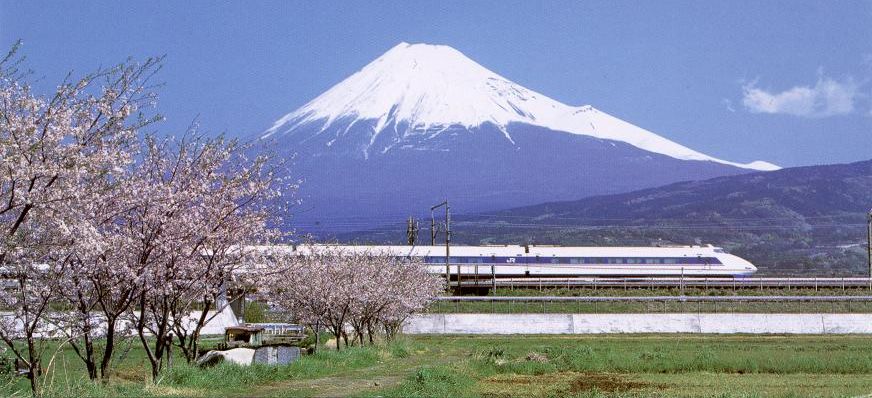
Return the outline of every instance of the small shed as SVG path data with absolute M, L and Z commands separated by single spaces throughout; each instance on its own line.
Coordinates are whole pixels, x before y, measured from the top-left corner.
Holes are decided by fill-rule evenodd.
M 264 327 L 255 325 L 242 325 L 238 326 L 231 326 L 225 328 L 224 342 L 226 347 L 253 346 L 259 346 L 262 344 Z

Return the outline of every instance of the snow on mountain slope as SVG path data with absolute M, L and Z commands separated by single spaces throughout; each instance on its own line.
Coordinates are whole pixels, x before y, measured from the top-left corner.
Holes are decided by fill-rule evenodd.
M 578 107 L 569 106 L 517 84 L 485 68 L 451 47 L 439 45 L 401 43 L 357 72 L 302 107 L 276 121 L 263 137 L 293 133 L 300 126 L 319 123 L 321 132 L 329 130 L 338 120 L 361 120 L 376 121 L 369 140 L 373 143 L 385 127 L 402 123 L 407 128 L 401 132 L 403 137 L 418 134 L 438 135 L 439 130 L 453 126 L 476 127 L 488 122 L 496 125 L 510 142 L 515 143 L 506 127 L 513 123 L 523 123 L 569 133 L 625 142 L 638 148 L 683 160 L 709 161 L 753 170 L 776 170 L 778 166 L 762 161 L 743 164 L 726 161 L 698 152 L 587 105 Z

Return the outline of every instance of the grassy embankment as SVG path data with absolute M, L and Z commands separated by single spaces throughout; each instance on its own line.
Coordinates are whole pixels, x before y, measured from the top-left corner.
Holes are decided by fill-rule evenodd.
M 493 397 L 845 397 L 872 394 L 872 337 L 860 336 L 686 336 L 645 335 L 641 336 L 601 336 L 459 337 L 434 336 L 408 337 L 385 346 L 354 348 L 338 353 L 328 350 L 284 367 L 222 365 L 204 370 L 178 364 L 154 385 L 145 384 L 147 369 L 142 355 L 134 350 L 120 363 L 114 376 L 102 385 L 83 380 L 83 370 L 68 351 L 59 355 L 46 377 L 47 391 L 54 396 L 282 396 Z M 6 384 L 0 395 L 26 395 L 26 385 L 22 379 Z

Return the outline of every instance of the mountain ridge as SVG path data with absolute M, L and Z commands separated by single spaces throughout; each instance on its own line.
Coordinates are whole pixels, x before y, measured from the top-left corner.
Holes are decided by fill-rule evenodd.
M 846 276 L 866 276 L 865 232 L 867 212 L 872 205 L 872 160 L 842 164 L 793 167 L 771 172 L 762 172 L 712 178 L 707 180 L 680 182 L 618 194 L 594 196 L 577 200 L 553 202 L 475 214 L 455 214 L 452 221 L 453 243 L 460 244 L 547 244 L 593 246 L 629 246 L 711 244 L 723 247 L 757 265 L 761 275 Z M 405 244 L 405 224 L 398 223 L 393 226 L 339 235 L 338 239 L 345 241 Z

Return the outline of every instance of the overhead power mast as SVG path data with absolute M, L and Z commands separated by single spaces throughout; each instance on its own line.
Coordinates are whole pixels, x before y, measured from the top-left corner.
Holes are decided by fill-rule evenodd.
M 417 242 L 418 233 L 419 229 L 419 224 L 417 220 L 410 216 L 407 222 L 407 241 L 410 246 L 414 246 Z
M 448 200 L 446 200 L 441 203 L 431 207 L 431 241 L 435 246 L 435 220 L 434 211 L 439 208 L 445 206 L 445 239 L 446 255 L 445 259 L 446 273 L 445 271 L 446 282 L 450 283 L 450 241 L 451 237 L 450 222 L 450 208 Z M 458 289 L 459 287 L 460 279 L 459 265 L 458 268 Z

